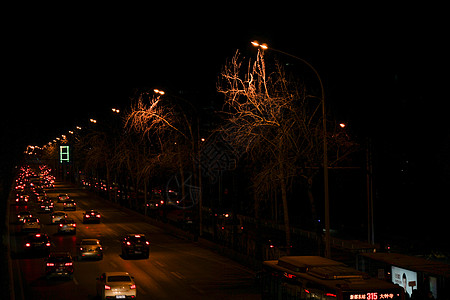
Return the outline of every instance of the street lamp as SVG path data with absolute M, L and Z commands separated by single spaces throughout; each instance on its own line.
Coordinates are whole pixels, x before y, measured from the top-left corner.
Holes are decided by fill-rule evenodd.
M 90 121 L 92 123 L 97 123 L 97 120 L 91 118 Z
M 315 74 L 319 82 L 321 90 L 322 113 L 323 123 L 323 159 L 324 187 L 325 209 L 325 257 L 331 257 L 330 236 L 330 221 L 329 208 L 328 169 L 327 142 L 326 116 L 325 103 L 325 97 L 323 85 L 321 78 L 316 70 L 310 63 L 303 59 L 294 55 L 285 52 L 277 49 L 271 48 L 265 43 L 260 44 L 258 41 L 252 41 L 251 44 L 264 50 L 270 49 L 270 50 L 280 53 L 298 60 L 308 66 Z

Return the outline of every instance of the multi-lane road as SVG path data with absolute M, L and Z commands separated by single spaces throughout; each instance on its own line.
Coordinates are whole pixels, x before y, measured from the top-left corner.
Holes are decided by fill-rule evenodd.
M 253 271 L 200 245 L 169 234 L 163 230 L 150 224 L 137 214 L 111 205 L 105 200 L 88 191 L 61 182 L 56 184 L 55 189 L 48 191 L 48 195 L 55 201 L 56 210 L 62 210 L 62 203 L 56 203 L 56 196 L 60 193 L 68 193 L 77 203 L 77 210 L 66 213 L 77 222 L 77 235 L 62 235 L 57 233 L 57 226 L 51 224 L 49 214 L 37 214 L 43 224 L 43 229 L 50 237 L 53 251 L 69 251 L 76 258 L 77 246 L 83 238 L 97 238 L 101 240 L 104 248 L 104 259 L 99 261 L 74 261 L 75 272 L 72 280 L 55 279 L 47 280 L 44 274 L 45 264 L 44 257 L 31 257 L 23 253 L 23 236 L 20 232 L 20 227 L 16 223 L 17 212 L 26 208 L 12 205 L 10 209 L 10 239 L 15 299 L 96 299 L 96 278 L 102 273 L 108 271 L 125 271 L 134 276 L 137 287 L 137 299 L 260 299 L 259 292 Z M 146 259 L 122 259 L 120 239 L 127 233 L 145 233 L 150 242 L 150 257 Z M 102 222 L 98 224 L 82 224 L 82 213 L 87 209 L 95 209 L 102 213 Z M 36 212 L 35 207 L 29 207 L 32 211 Z

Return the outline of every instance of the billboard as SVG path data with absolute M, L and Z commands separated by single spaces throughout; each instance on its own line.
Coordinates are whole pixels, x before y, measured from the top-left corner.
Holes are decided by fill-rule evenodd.
M 392 282 L 401 286 L 408 295 L 411 296 L 412 294 L 413 289 L 417 289 L 417 274 L 416 272 L 401 268 L 394 266 L 392 266 Z

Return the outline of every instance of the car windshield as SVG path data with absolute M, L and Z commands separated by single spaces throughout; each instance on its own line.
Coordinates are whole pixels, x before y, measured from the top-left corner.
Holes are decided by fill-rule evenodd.
M 113 276 L 109 276 L 108 278 L 108 282 L 115 282 L 124 281 L 131 282 L 131 278 L 127 275 L 115 275 Z
M 68 256 L 50 256 L 48 260 L 50 262 L 70 262 L 71 260 L 72 259 Z

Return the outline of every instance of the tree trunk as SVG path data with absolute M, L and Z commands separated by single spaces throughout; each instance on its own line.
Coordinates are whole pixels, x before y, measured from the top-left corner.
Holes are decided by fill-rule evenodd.
M 317 244 L 318 242 L 317 248 L 318 246 L 317 252 L 320 256 L 320 254 L 322 246 L 321 240 L 322 242 L 322 228 L 319 223 L 316 209 L 315 204 L 315 202 L 312 190 L 313 182 L 312 177 L 311 177 L 307 179 L 307 191 L 311 209 L 311 213 L 313 220 L 313 222 L 314 230 L 317 235 Z
M 291 236 L 289 220 L 289 213 L 287 199 L 287 188 L 285 179 L 282 175 L 281 180 L 281 190 L 283 206 L 284 223 L 287 251 L 287 255 L 291 254 L 290 253 L 291 240 Z

